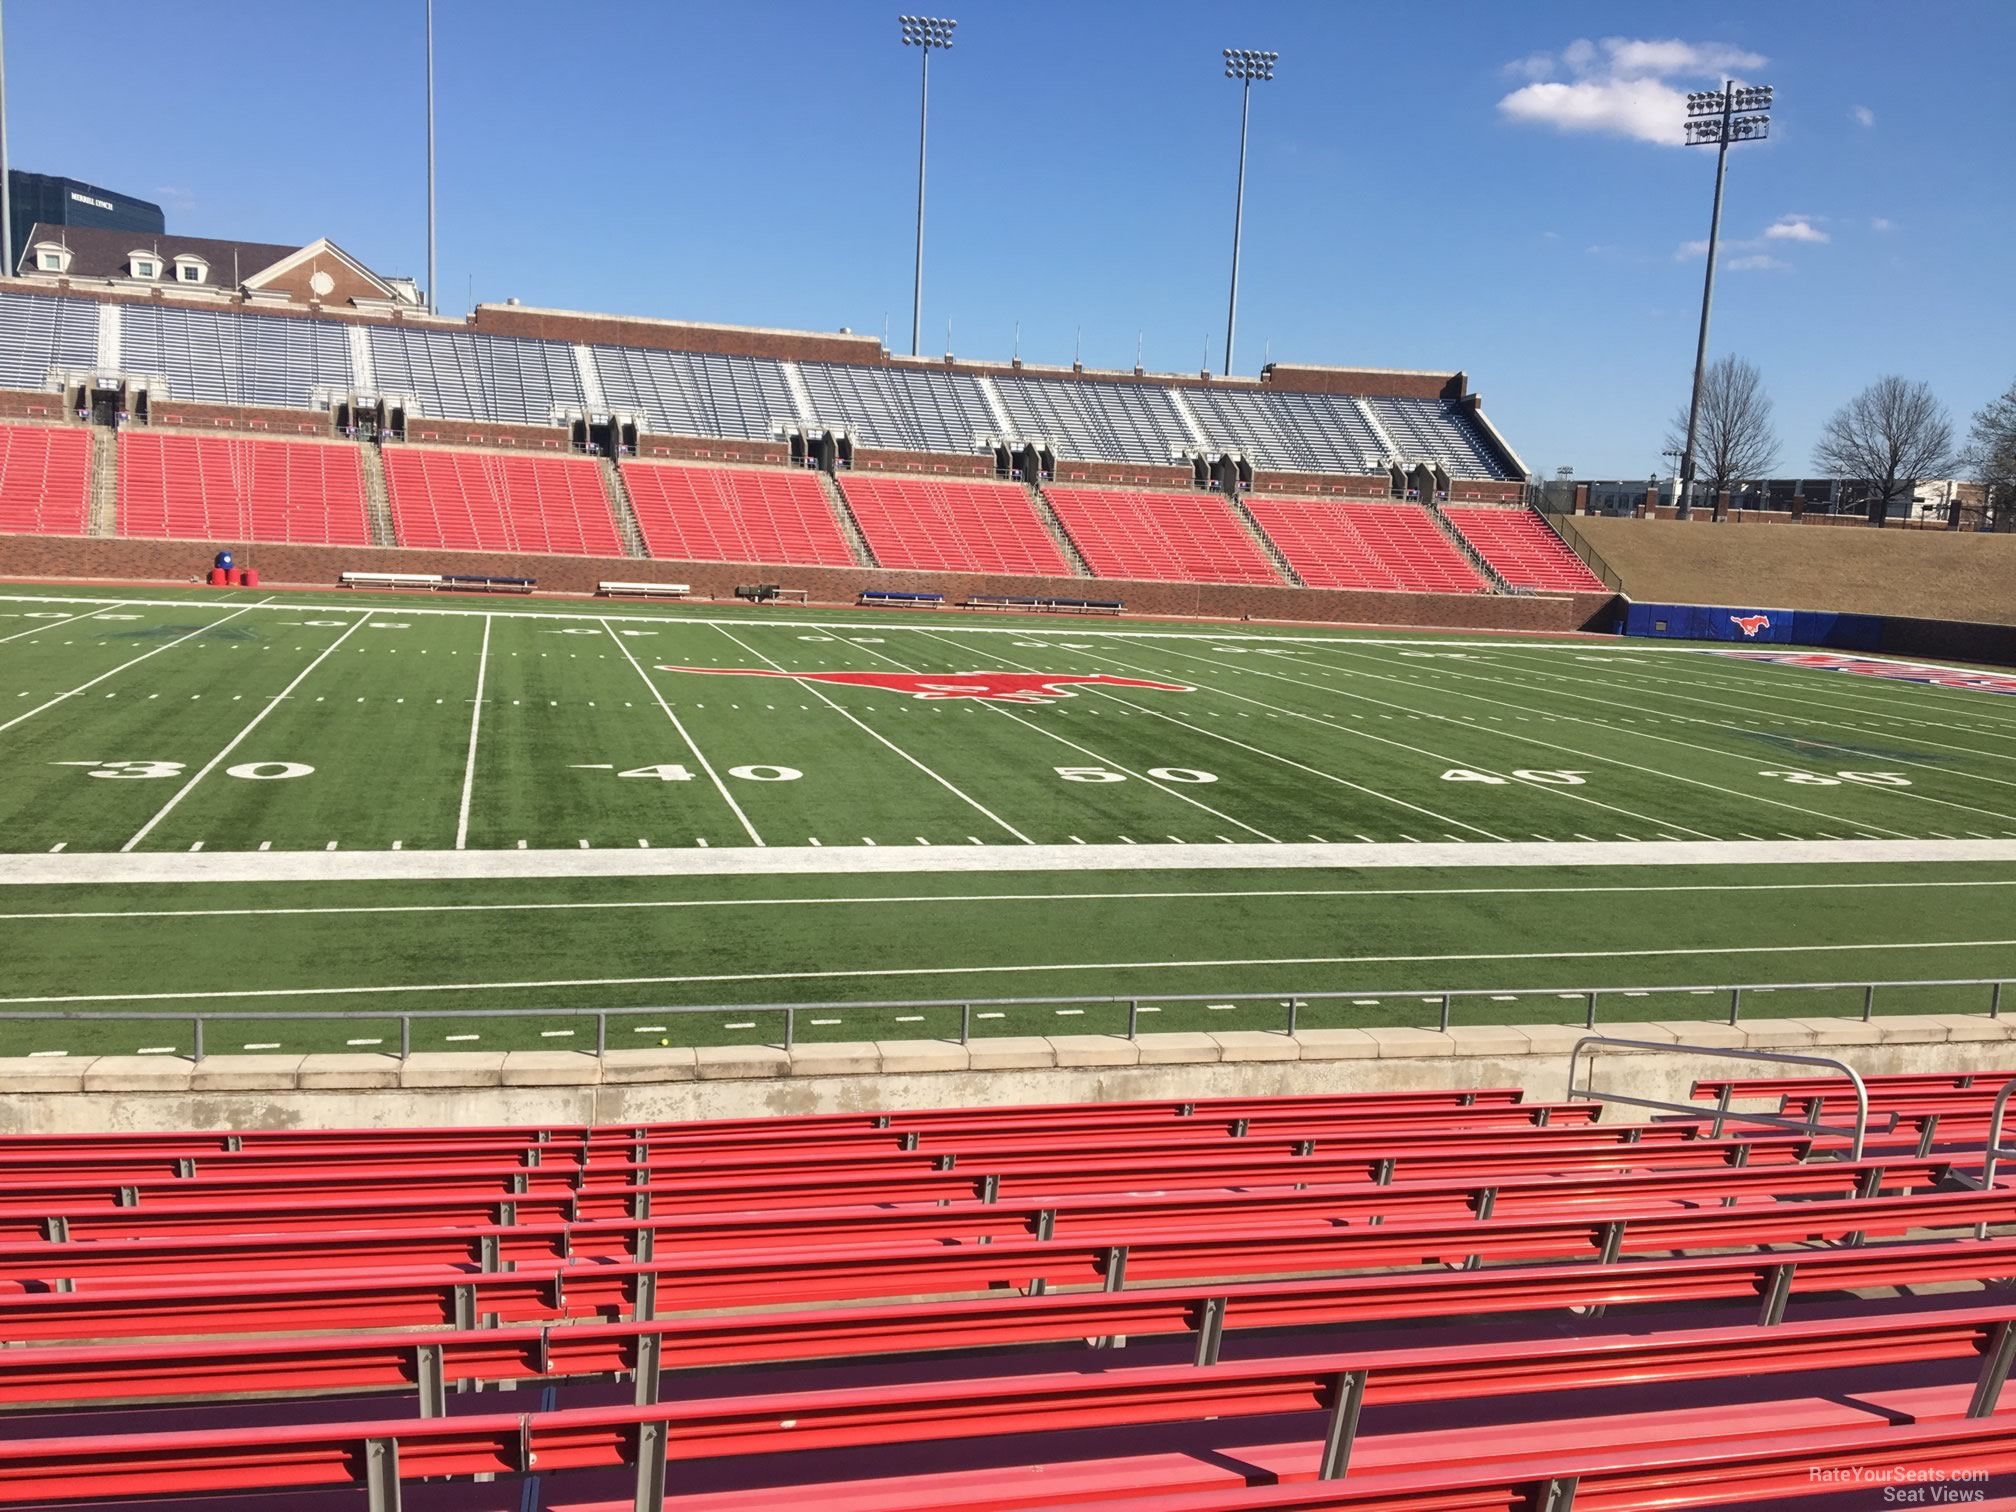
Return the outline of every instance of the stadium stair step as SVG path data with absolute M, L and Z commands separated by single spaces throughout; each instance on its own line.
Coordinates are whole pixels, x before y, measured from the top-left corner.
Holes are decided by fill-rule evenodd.
M 1033 484 L 1025 483 L 1037 515 L 1070 564 L 1074 575 L 1089 578 L 1096 575 L 1060 521 L 1039 487 Z
M 815 473 L 839 522 L 843 533 L 858 565 L 868 567 L 879 566 L 858 520 L 835 479 L 822 469 Z
M 93 426 L 91 430 L 92 447 L 87 535 L 110 537 L 118 534 L 118 486 L 116 432 L 108 427 Z
M 1439 503 L 1431 499 L 1425 501 L 1428 513 L 1438 529 L 1460 550 L 1471 564 L 1492 585 L 1492 591 L 1499 593 L 1511 593 L 1516 591 L 1500 572 L 1489 563 L 1472 542 L 1461 533 L 1443 511 Z
M 1227 499 L 1236 518 L 1287 582 L 1299 588 L 1308 586 L 1291 565 L 1283 552 L 1266 533 L 1243 499 L 1231 493 Z
M 619 469 L 612 458 L 604 456 L 597 459 L 603 485 L 626 556 L 646 559 L 650 556 L 630 496 Z
M 360 450 L 365 488 L 366 516 L 373 546 L 398 546 L 389 501 L 382 455 L 376 445 L 363 445 Z

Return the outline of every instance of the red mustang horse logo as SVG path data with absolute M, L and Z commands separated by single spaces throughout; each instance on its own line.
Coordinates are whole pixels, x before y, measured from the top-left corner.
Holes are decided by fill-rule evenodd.
M 1073 696 L 1066 684 L 1182 692 L 1195 691 L 1187 685 L 1098 674 L 1050 674 L 1011 672 L 933 673 L 892 673 L 863 671 L 795 672 L 761 669 L 712 668 L 662 665 L 657 670 L 682 673 L 776 678 L 881 689 L 925 700 L 971 699 L 1021 704 L 1045 704 Z
M 1745 639 L 1754 639 L 1760 631 L 1770 628 L 1772 622 L 1768 614 L 1756 614 L 1744 616 L 1731 616 L 1731 622 L 1741 630 Z

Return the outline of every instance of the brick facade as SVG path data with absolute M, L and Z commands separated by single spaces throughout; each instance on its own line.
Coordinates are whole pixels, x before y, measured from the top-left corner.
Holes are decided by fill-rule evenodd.
M 712 463 L 787 465 L 789 461 L 789 445 L 781 441 L 722 440 L 640 432 L 638 440 L 638 456 L 648 460 L 672 460 Z
M 535 577 L 542 591 L 590 594 L 599 580 L 678 581 L 690 584 L 696 597 L 730 599 L 736 585 L 771 581 L 806 590 L 817 604 L 851 603 L 863 588 L 943 592 L 951 602 L 973 595 L 1024 595 L 1122 599 L 1131 613 L 1153 616 L 1539 632 L 1609 631 L 1619 615 L 1617 601 L 1606 593 L 1565 596 L 1451 595 L 1039 578 L 906 571 L 765 566 L 377 548 L 0 535 L 0 577 L 41 581 L 87 578 L 123 582 L 196 582 L 204 576 L 217 549 L 232 546 L 243 564 L 259 570 L 263 586 L 334 587 L 342 570 L 464 573 Z
M 288 436 L 299 435 L 333 437 L 334 418 L 331 412 L 294 410 L 272 407 L 223 405 L 168 399 L 157 400 L 149 395 L 149 423 L 158 426 L 199 430 L 210 429 L 239 430 Z
M 508 449 L 518 451 L 567 451 L 570 443 L 568 431 L 561 427 L 547 427 L 476 421 L 449 420 L 409 413 L 406 418 L 406 439 L 411 442 Z

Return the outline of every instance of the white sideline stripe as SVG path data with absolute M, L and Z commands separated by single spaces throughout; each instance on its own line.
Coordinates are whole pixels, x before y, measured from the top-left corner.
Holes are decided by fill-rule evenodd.
M 1172 871 L 1617 866 L 1690 866 L 1938 862 L 2016 862 L 2016 839 L 1769 841 L 1300 843 L 1197 846 L 1153 845 L 1032 845 L 1012 848 L 956 846 L 887 848 L 852 846 L 628 850 L 310 851 L 0 854 L 0 885 L 447 880 L 492 878 L 804 875 L 856 873 Z
M 801 681 L 801 687 L 839 713 L 852 724 L 950 792 L 1026 846 L 1035 844 L 1030 838 L 927 765 L 861 720 L 850 710 L 827 695 L 817 684 Z M 746 643 L 723 626 L 717 625 L 722 634 L 745 652 L 762 660 L 772 669 L 787 676 L 795 675 L 779 663 Z
M 706 773 L 719 795 L 734 814 L 754 846 L 763 848 L 766 844 L 708 759 L 667 702 L 659 688 L 631 651 L 627 643 L 610 625 L 607 617 L 598 620 L 603 629 L 648 688 L 655 702 Z
M 450 983 L 421 983 L 342 987 L 210 990 L 154 993 L 51 995 L 0 998 L 0 1007 L 18 1007 L 92 1003 L 365 996 L 395 993 L 442 993 L 858 979 L 1016 975 L 1094 971 L 1174 970 L 1349 965 L 1426 964 L 1655 959 L 1954 949 L 1983 949 L 2016 947 L 2016 939 L 1693 947 L 1638 950 L 1564 951 L 1244 958 L 1149 961 L 1100 961 L 977 966 L 940 965 L 904 968 L 863 968 L 842 970 Z M 726 1028 L 754 1027 L 753 1023 L 729 1023 Z
M 1220 901 L 1239 899 L 1358 898 L 1362 899 L 1459 896 L 1608 895 L 1942 889 L 2016 888 L 2016 879 L 1861 881 L 1857 882 L 1792 882 L 1409 888 L 1307 888 L 1024 893 L 924 894 L 546 902 L 482 904 L 337 905 L 313 907 L 239 908 L 0 913 L 0 922 L 142 919 L 516 912 L 901 905 L 957 905 L 993 903 Z
M 269 699 L 264 707 L 151 818 L 121 849 L 122 853 L 131 851 L 206 777 L 285 700 L 346 640 L 368 621 L 373 610 L 366 610 L 360 618 L 311 661 L 279 694 Z
M 40 705 L 0 725 L 0 732 L 6 731 L 67 699 L 74 697 L 139 663 L 205 633 L 210 629 L 258 606 L 246 604 L 220 620 L 197 628 L 184 635 L 133 658 L 68 691 L 59 694 Z
M 489 648 L 493 621 L 491 616 L 485 615 L 476 683 L 454 849 L 463 850 L 466 845 L 475 772 Z

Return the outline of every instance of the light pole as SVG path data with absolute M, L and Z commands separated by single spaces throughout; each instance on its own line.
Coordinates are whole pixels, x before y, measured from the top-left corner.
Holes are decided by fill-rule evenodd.
M 1223 374 L 1229 376 L 1233 360 L 1243 204 L 1243 191 L 1252 82 L 1271 82 L 1278 53 L 1236 49 L 1223 49 L 1225 76 L 1242 82 L 1241 126 L 1227 328 L 1222 369 Z
M 1690 519 L 1699 411 L 1704 375 L 1728 149 L 1734 142 L 1767 138 L 1773 91 L 1770 86 L 1740 88 L 1728 80 L 1722 90 L 1688 94 L 1686 130 L 1688 145 L 1717 145 L 1718 157 L 1697 348 L 1684 449 L 1680 464 L 1678 517 Z
M 899 17 L 902 45 L 919 47 L 921 56 L 920 120 L 915 264 L 913 278 L 913 311 L 911 356 L 920 355 L 921 287 L 923 255 L 926 148 L 927 143 L 929 58 L 933 49 L 951 49 L 957 20 L 904 15 Z
M 13 277 L 15 273 L 14 251 L 11 224 L 11 208 L 5 126 L 5 90 L 4 39 L 0 39 L 0 277 Z
M 427 271 L 426 300 L 429 313 L 438 313 L 439 306 L 436 288 L 436 231 L 435 156 L 433 0 L 426 0 L 426 99 L 427 121 Z

